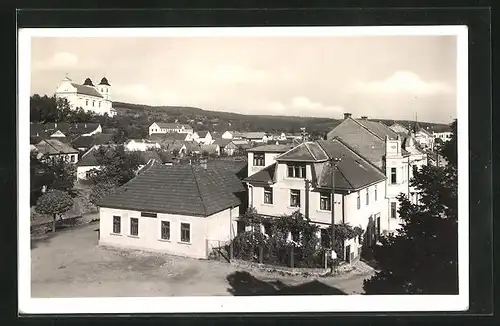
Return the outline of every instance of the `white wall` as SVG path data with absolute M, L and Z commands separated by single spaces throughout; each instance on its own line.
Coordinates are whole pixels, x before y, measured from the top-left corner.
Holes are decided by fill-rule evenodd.
M 87 180 L 87 172 L 94 169 L 98 170 L 102 167 L 98 166 L 78 166 L 77 169 L 77 179 L 82 180 Z
M 207 243 L 216 240 L 224 241 L 229 240 L 230 220 L 230 208 L 209 217 L 197 217 L 169 214 L 164 214 L 158 213 L 157 218 L 145 217 L 141 217 L 141 212 L 137 211 L 106 208 L 100 207 L 100 237 L 99 244 L 119 247 L 157 251 L 177 255 L 196 258 L 207 258 Z M 188 223 L 191 225 L 190 229 L 191 243 L 181 243 L 180 228 L 181 223 Z M 170 240 L 161 240 L 161 221 L 170 221 Z M 130 218 L 134 217 L 139 219 L 139 231 L 137 237 L 130 235 Z M 113 234 L 113 216 L 121 216 L 121 234 Z M 233 219 L 235 219 L 239 208 L 237 207 L 233 209 Z M 234 230 L 236 230 L 236 223 L 234 220 L 233 225 Z
M 86 111 L 90 111 L 94 112 L 98 114 L 102 114 L 106 113 L 111 116 L 112 101 L 109 99 L 97 97 L 81 94 L 76 94 L 76 88 L 71 85 L 70 82 L 65 81 L 57 88 L 56 93 L 56 97 L 61 98 L 66 98 L 68 101 L 72 109 L 75 109 L 79 107 L 83 108 Z
M 156 148 L 160 148 L 160 145 L 157 143 L 153 143 L 137 142 L 132 140 L 124 146 L 127 151 L 144 151 L 151 150 Z
M 252 152 L 248 152 L 248 176 L 250 176 L 260 171 L 266 167 L 276 162 L 275 158 L 284 153 L 270 153 L 268 152 L 264 153 L 264 166 L 254 166 L 254 153 Z

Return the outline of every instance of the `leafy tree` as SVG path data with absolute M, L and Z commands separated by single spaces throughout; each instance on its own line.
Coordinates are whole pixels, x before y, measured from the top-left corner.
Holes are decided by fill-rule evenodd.
M 98 205 L 96 204 L 104 197 L 108 195 L 113 193 L 116 189 L 115 185 L 111 183 L 110 183 L 105 182 L 94 185 L 90 193 L 89 198 L 90 202 L 94 205 Z
M 90 180 L 95 184 L 105 183 L 109 183 L 119 187 L 127 182 L 136 176 L 136 172 L 142 160 L 139 154 L 135 152 L 126 152 L 123 146 L 119 146 L 112 149 L 105 147 L 101 147 L 96 155 L 97 162 L 101 169 L 97 170 L 91 170 Z
M 53 216 L 53 221 L 52 232 L 55 232 L 56 228 L 56 221 L 57 215 L 60 215 L 69 210 L 73 205 L 73 201 L 70 195 L 63 191 L 55 189 L 51 189 L 44 194 L 38 198 L 35 210 L 41 214 L 47 214 Z
M 458 242 L 457 213 L 458 200 L 457 193 L 457 165 L 456 120 L 451 126 L 453 130 L 453 135 L 451 141 L 445 143 L 440 153 L 447 159 L 448 163 L 446 167 L 425 166 L 420 170 L 416 172 L 410 183 L 421 191 L 419 204 L 413 204 L 403 195 L 399 195 L 400 207 L 399 212 L 403 222 L 397 235 L 380 238 L 382 245 L 374 249 L 374 256 L 379 266 L 380 271 L 371 278 L 364 281 L 364 289 L 367 294 L 454 294 L 458 293 Z

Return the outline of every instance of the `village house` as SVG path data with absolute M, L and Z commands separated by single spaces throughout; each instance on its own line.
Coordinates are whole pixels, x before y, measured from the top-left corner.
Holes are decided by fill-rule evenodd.
M 419 123 L 415 122 L 411 128 L 411 133 L 415 140 L 419 145 L 420 146 L 425 149 L 433 149 L 434 147 L 434 138 L 433 134 L 429 131 L 421 127 Z
M 66 138 L 70 140 L 70 141 L 80 136 L 89 136 L 98 134 L 102 132 L 102 126 L 98 123 L 87 122 L 85 123 L 69 123 L 62 122 L 58 123 L 47 123 L 43 124 L 39 123 L 30 123 L 30 140 L 32 144 L 38 143 L 40 141 L 47 138 Z
M 201 144 L 210 145 L 213 143 L 213 139 L 211 133 L 208 131 L 197 131 L 198 138 L 194 139 L 197 143 Z
M 153 122 L 149 127 L 149 135 L 153 134 L 154 133 L 179 133 L 192 134 L 194 129 L 190 126 L 185 124 L 172 123 L 154 122 Z
M 234 174 L 222 169 L 211 169 L 190 165 L 175 165 L 171 166 L 153 166 L 121 187 L 114 193 L 105 197 L 99 202 L 100 230 L 99 245 L 154 251 L 189 257 L 207 259 L 214 247 L 224 245 L 235 236 L 236 224 L 240 203 L 238 197 L 244 190 L 242 183 Z
M 55 94 L 56 98 L 63 98 L 67 100 L 72 109 L 82 108 L 84 111 L 88 111 L 102 115 L 106 114 L 111 117 L 115 116 L 117 114 L 116 110 L 112 108 L 111 93 L 111 86 L 106 77 L 102 78 L 99 84 L 95 86 L 90 78 L 87 78 L 82 85 L 77 84 L 72 82 L 70 78 L 66 76 L 62 81 L 59 87 L 57 87 Z
M 331 211 L 333 206 L 336 224 L 347 223 L 354 227 L 361 227 L 365 232 L 363 238 L 351 239 L 345 243 L 343 258 L 349 262 L 359 257 L 363 244 L 373 246 L 381 234 L 395 229 L 397 221 L 388 216 L 388 201 L 385 197 L 385 176 L 383 172 L 344 143 L 339 138 L 327 141 L 305 142 L 281 154 L 276 156 L 276 150 L 271 152 L 268 163 L 259 161 L 266 158 L 250 157 L 255 149 L 249 151 L 249 168 L 253 173 L 244 180 L 248 186 L 249 206 L 254 207 L 259 215 L 269 220 L 263 225 L 263 232 L 268 233 L 268 227 L 274 218 L 283 214 L 290 214 L 298 210 L 321 228 L 317 234 L 324 246 L 329 247 L 329 234 L 328 229 L 331 225 Z M 331 158 L 340 158 L 335 171 L 335 195 L 332 206 L 332 167 L 330 162 Z M 255 172 L 250 166 L 256 166 L 260 168 Z M 239 224 L 239 231 L 244 227 Z
M 102 167 L 98 164 L 96 154 L 97 156 L 99 148 L 100 147 L 96 146 L 91 148 L 86 152 L 82 155 L 77 163 L 77 181 L 81 182 L 88 180 L 89 176 L 90 176 L 89 172 L 93 170 L 98 170 Z
M 214 144 L 207 145 L 205 144 L 201 144 L 200 146 L 200 150 L 203 155 L 204 153 L 210 155 L 220 156 L 220 147 Z
M 250 176 L 275 163 L 275 158 L 280 155 L 290 150 L 295 146 L 290 144 L 282 145 L 270 144 L 272 145 L 264 145 L 251 148 L 246 150 L 248 157 L 248 168 L 247 175 Z
M 72 146 L 80 151 L 86 151 L 94 146 L 105 145 L 109 144 L 113 142 L 113 134 L 98 133 L 98 134 L 77 136 L 74 140 L 71 141 Z
M 44 139 L 34 146 L 34 151 L 36 152 L 38 160 L 45 157 L 48 159 L 56 159 L 61 158 L 70 163 L 76 164 L 78 161 L 78 150 L 65 143 L 60 141 L 56 139 Z
M 385 194 L 389 200 L 389 204 L 387 208 L 389 212 L 389 216 L 397 222 L 392 224 L 400 224 L 398 211 L 400 206 L 397 197 L 400 193 L 405 194 L 408 198 L 419 199 L 415 189 L 410 188 L 409 181 L 413 177 L 414 169 L 427 164 L 427 156 L 415 147 L 414 140 L 406 140 L 383 123 L 371 121 L 366 117 L 359 119 L 353 119 L 350 113 L 344 113 L 344 120 L 327 134 L 327 139 L 339 138 L 345 143 L 375 166 L 387 176 Z M 408 150 L 404 148 L 407 146 Z
M 157 148 L 158 150 L 161 146 L 157 142 L 145 139 L 130 139 L 125 142 L 124 147 L 126 151 L 145 151 Z
M 199 138 L 199 136 L 197 132 L 192 132 L 194 133 L 190 133 L 186 134 L 186 136 L 185 140 L 188 141 L 197 141 Z
M 237 148 L 236 147 L 233 143 L 232 146 L 227 147 L 231 142 L 231 140 L 229 139 L 218 138 L 213 141 L 213 145 L 219 147 L 219 153 L 223 153 L 228 156 L 232 156 Z
M 181 141 L 188 141 L 190 134 L 182 133 L 154 133 L 149 135 L 149 140 L 157 142 L 161 144 L 164 141 L 176 141 L 174 140 Z

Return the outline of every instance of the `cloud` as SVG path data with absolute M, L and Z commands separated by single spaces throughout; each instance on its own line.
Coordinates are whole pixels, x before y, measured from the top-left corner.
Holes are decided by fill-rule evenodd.
M 256 84 L 269 82 L 272 78 L 271 74 L 263 70 L 257 69 L 243 65 L 227 63 L 229 64 L 222 64 L 211 67 L 202 66 L 194 64 L 187 67 L 185 72 L 183 72 L 188 80 L 195 80 L 202 83 L 219 84 L 233 84 L 237 83 Z
M 340 106 L 332 105 L 328 105 L 320 102 L 316 102 L 311 100 L 307 97 L 303 96 L 297 96 L 288 101 L 284 102 L 278 101 L 271 101 L 266 105 L 267 109 L 267 114 L 278 115 L 285 115 L 308 116 L 327 117 L 331 117 L 342 113 L 345 109 Z
M 152 90 L 151 88 L 144 84 L 131 84 L 127 85 L 115 85 L 112 90 L 115 100 L 140 104 L 157 105 L 159 106 L 164 105 L 178 105 L 179 101 L 178 97 L 174 94 L 170 92 Z
M 77 66 L 79 61 L 77 56 L 71 53 L 67 52 L 56 52 L 50 59 L 43 61 L 35 63 L 37 68 L 46 69 L 55 69 L 60 68 L 73 67 Z
M 444 83 L 436 81 L 424 81 L 416 74 L 410 71 L 397 71 L 389 77 L 385 79 L 377 81 L 367 82 L 358 81 L 351 84 L 349 88 L 350 93 L 388 94 L 403 94 L 424 95 L 429 95 L 449 93 L 452 92 L 452 88 L 448 85 Z

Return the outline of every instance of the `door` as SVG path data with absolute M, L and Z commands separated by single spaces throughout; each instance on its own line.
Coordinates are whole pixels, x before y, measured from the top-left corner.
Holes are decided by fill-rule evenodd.
M 347 245 L 345 251 L 345 261 L 348 263 L 352 262 L 351 261 L 351 245 Z

